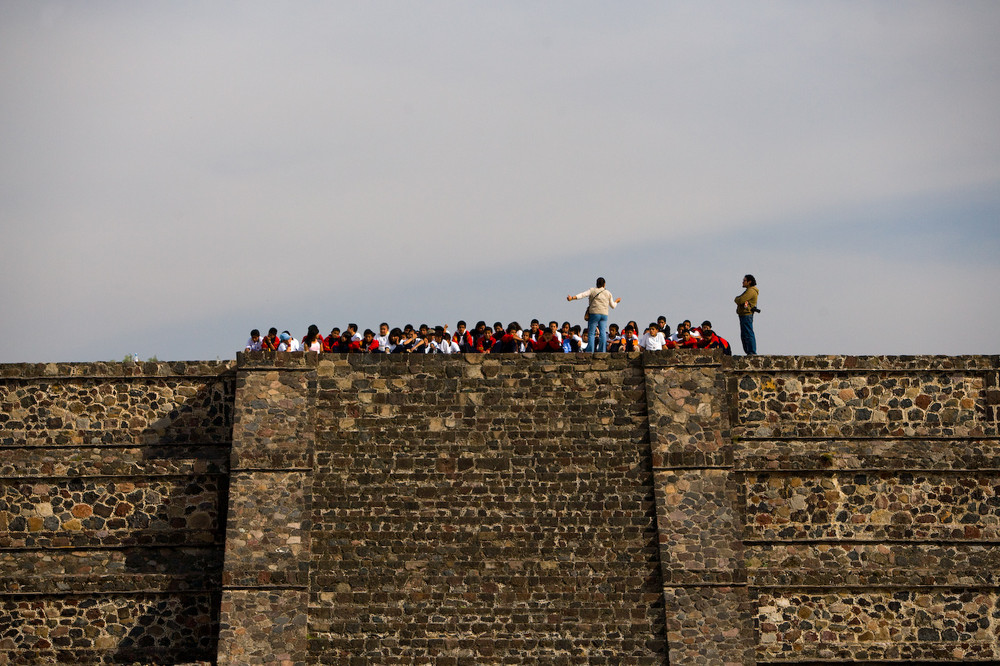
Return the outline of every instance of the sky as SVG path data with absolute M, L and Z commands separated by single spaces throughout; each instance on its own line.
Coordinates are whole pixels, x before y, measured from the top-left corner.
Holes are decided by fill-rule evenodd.
M 564 297 L 590 288 L 599 275 L 622 301 L 611 321 L 708 320 L 739 349 L 734 301 L 745 273 L 755 274 L 760 290 L 757 341 L 762 354 L 997 354 L 1000 339 L 1000 2 L 741 2 L 268 2 L 0 1 L 0 321 L 10 343 L 0 346 L 0 362 L 121 360 L 126 354 L 163 360 L 230 359 L 243 346 L 251 328 L 289 330 L 300 337 L 313 322 L 325 333 L 333 327 L 493 321 L 567 320 L 582 324 L 583 306 Z

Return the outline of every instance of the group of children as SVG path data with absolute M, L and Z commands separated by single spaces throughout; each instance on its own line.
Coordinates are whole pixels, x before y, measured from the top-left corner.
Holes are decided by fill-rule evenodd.
M 415 329 L 412 325 L 392 329 L 384 322 L 380 324 L 378 333 L 368 329 L 359 334 L 357 324 L 350 323 L 344 331 L 336 327 L 325 337 L 321 335 L 317 326 L 312 324 L 301 340 L 294 338 L 287 330 L 280 333 L 273 326 L 263 338 L 257 329 L 252 330 L 245 351 L 307 351 L 333 353 L 563 353 L 586 351 L 588 330 L 551 320 L 546 328 L 533 318 L 528 329 L 524 329 L 516 322 L 512 322 L 505 328 L 501 322 L 495 322 L 492 328 L 480 320 L 471 331 L 464 321 L 459 321 L 453 334 L 446 325 L 432 328 L 424 324 Z M 665 317 L 661 316 L 640 333 L 636 321 L 631 321 L 621 330 L 616 323 L 608 325 L 608 352 L 653 351 L 676 348 L 691 349 L 722 349 L 727 356 L 732 354 L 730 343 L 715 333 L 710 321 L 704 321 L 700 327 L 692 327 L 690 320 L 681 321 L 673 335 Z

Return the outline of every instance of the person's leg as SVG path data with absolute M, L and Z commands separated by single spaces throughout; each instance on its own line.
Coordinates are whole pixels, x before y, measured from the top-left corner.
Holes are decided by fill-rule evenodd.
M 597 315 L 600 338 L 599 342 L 596 348 L 597 351 L 602 353 L 607 351 L 607 339 L 608 315 Z
M 753 330 L 753 319 L 752 315 L 739 315 L 741 340 L 743 350 L 746 355 L 752 355 L 756 354 L 755 336 Z
M 595 349 L 595 330 L 597 329 L 599 316 L 591 313 L 588 318 L 588 340 L 587 345 L 584 351 L 591 352 Z

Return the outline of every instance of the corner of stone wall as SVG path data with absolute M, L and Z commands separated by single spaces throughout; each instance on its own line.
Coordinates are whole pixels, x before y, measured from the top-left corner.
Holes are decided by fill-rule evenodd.
M 654 474 L 654 490 L 657 512 L 669 656 L 671 663 L 700 664 L 753 664 L 754 636 L 743 555 L 740 486 L 733 470 L 733 440 L 730 425 L 730 398 L 724 366 L 732 360 L 716 352 L 688 351 L 643 355 Z
M 238 354 L 236 398 L 218 659 L 218 664 L 305 664 L 307 656 L 307 616 L 309 579 L 311 490 L 314 449 L 314 418 L 317 354 L 257 352 Z

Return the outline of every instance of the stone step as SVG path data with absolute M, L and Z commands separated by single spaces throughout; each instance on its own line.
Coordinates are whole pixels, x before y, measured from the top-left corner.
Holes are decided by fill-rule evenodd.
M 224 555 L 220 546 L 196 548 L 137 548 L 65 551 L 0 551 L 0 593 L 44 594 L 92 592 L 167 591 L 219 589 Z
M 0 479 L 10 479 L 35 477 L 53 480 L 64 478 L 99 477 L 143 477 L 227 474 L 229 465 L 230 447 L 216 446 L 179 446 L 157 446 L 74 447 L 60 448 L 41 447 L 11 448 L 3 451 L 3 460 L 0 464 Z

